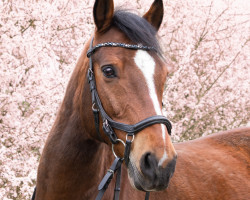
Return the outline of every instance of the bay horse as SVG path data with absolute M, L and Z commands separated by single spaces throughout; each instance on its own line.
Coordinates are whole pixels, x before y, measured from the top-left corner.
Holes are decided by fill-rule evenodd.
M 114 12 L 114 5 L 113 0 L 96 0 L 94 5 L 93 14 L 96 28 L 91 39 L 87 42 L 74 70 L 67 87 L 64 99 L 60 108 L 55 122 L 47 139 L 40 161 L 38 170 L 36 191 L 33 200 L 72 200 L 93 199 L 97 197 L 99 182 L 109 173 L 115 173 L 109 169 L 115 157 L 124 159 L 126 164 L 122 164 L 121 185 L 117 188 L 116 183 L 112 180 L 102 199 L 112 199 L 115 195 L 112 188 L 121 189 L 119 196 L 121 200 L 132 199 L 143 199 L 146 192 L 151 192 L 150 199 L 216 199 L 216 194 L 220 195 L 224 192 L 231 197 L 234 190 L 236 197 L 246 197 L 246 191 L 238 184 L 233 191 L 231 185 L 236 179 L 248 186 L 246 179 L 250 177 L 246 169 L 249 159 L 249 149 L 243 145 L 231 145 L 230 140 L 235 135 L 213 136 L 193 142 L 173 145 L 170 138 L 171 124 L 162 114 L 162 99 L 165 81 L 168 73 L 167 64 L 163 58 L 156 36 L 163 17 L 163 0 L 155 0 L 146 14 L 141 17 L 129 12 L 120 10 Z M 249 129 L 241 134 L 237 134 L 236 138 L 244 142 L 244 138 L 249 138 Z M 217 177 L 214 168 L 221 168 L 222 177 Z M 234 175 L 224 176 L 231 170 Z M 240 173 L 232 171 L 234 168 Z M 225 160 L 222 156 L 227 156 Z M 202 179 L 203 175 L 207 179 Z M 238 151 L 240 155 L 236 156 Z M 222 180 L 217 183 L 218 179 Z

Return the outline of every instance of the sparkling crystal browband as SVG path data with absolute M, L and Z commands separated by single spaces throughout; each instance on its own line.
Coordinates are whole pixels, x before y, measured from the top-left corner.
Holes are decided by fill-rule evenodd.
M 87 52 L 87 57 L 90 57 L 98 48 L 103 47 L 119 47 L 131 49 L 137 50 L 139 49 L 148 51 L 152 50 L 157 52 L 157 51 L 154 47 L 150 47 L 141 45 L 136 45 L 121 43 L 107 42 L 105 43 L 101 43 L 95 46 Z

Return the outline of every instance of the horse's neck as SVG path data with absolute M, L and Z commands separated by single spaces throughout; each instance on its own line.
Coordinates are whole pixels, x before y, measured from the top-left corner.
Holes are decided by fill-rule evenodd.
M 49 197 L 51 194 L 55 195 L 55 199 L 58 198 L 64 199 L 71 198 L 74 193 L 86 199 L 91 198 L 96 194 L 98 183 L 105 172 L 103 166 L 109 165 L 105 159 L 102 159 L 106 157 L 105 145 L 99 143 L 93 140 L 88 139 L 83 136 L 87 132 L 78 128 L 76 123 L 75 125 L 69 123 L 62 132 L 61 127 L 57 127 L 56 123 L 54 127 L 49 139 L 48 139 L 42 159 L 40 169 L 43 169 L 44 174 L 48 174 L 47 180 L 43 180 L 47 188 L 52 191 L 48 192 Z M 56 191 L 60 191 L 59 195 Z M 78 193 L 82 190 L 82 194 Z M 78 199 L 77 195 L 74 199 Z M 59 196 L 64 195 L 66 196 Z
M 91 134 L 95 129 L 93 115 L 91 112 L 91 98 L 87 81 L 84 81 L 85 84 L 81 85 L 79 84 L 80 80 L 85 80 L 85 77 L 81 77 L 86 69 L 84 68 L 84 62 L 80 60 L 77 65 L 76 69 L 73 73 L 66 92 L 64 100 L 59 111 L 58 116 L 49 136 L 46 143 L 43 154 L 41 158 L 38 175 L 38 193 L 45 195 L 45 193 L 53 199 L 76 199 L 84 197 L 86 200 L 94 197 L 98 184 L 109 164 L 109 160 L 106 159 L 109 152 L 106 145 L 100 143 L 92 138 L 91 139 Z M 46 188 L 44 192 L 41 188 Z M 50 196 L 54 194 L 54 198 Z M 39 199 L 46 199 L 44 197 Z M 75 194 L 79 196 L 74 196 Z
M 87 137 L 88 131 L 84 126 L 80 126 L 80 118 L 76 117 L 75 118 L 73 113 L 68 119 L 62 119 L 59 117 L 56 121 L 48 139 L 40 162 L 38 178 L 38 187 L 40 182 L 43 187 L 40 188 L 46 187 L 46 191 L 40 192 L 50 196 L 55 196 L 51 199 L 69 199 L 73 198 L 76 199 L 80 198 L 89 199 L 93 199 L 96 194 L 98 184 L 109 164 L 105 159 L 107 156 L 106 145 L 96 141 Z

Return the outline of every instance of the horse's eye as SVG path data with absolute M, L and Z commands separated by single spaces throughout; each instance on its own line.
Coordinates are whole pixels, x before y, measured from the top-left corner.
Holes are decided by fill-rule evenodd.
M 105 77 L 106 76 L 108 78 L 112 78 L 116 77 L 115 68 L 114 70 L 113 66 L 104 66 L 103 68 L 102 66 L 102 71 Z

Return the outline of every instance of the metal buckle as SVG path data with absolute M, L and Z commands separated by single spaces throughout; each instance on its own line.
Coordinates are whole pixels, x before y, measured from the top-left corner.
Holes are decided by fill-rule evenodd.
M 114 171 L 112 169 L 108 169 L 107 171 L 114 175 Z
M 88 79 L 89 81 L 93 80 L 93 74 L 94 74 L 91 68 L 89 68 L 88 71 Z
M 99 112 L 99 110 L 100 109 L 96 108 L 96 103 L 93 103 L 92 106 L 92 111 L 95 112 Z
M 103 123 L 103 130 L 105 133 L 109 138 L 112 143 L 113 144 L 115 144 L 119 141 L 117 141 L 118 139 L 115 133 L 112 128 L 108 122 L 107 118 Z

